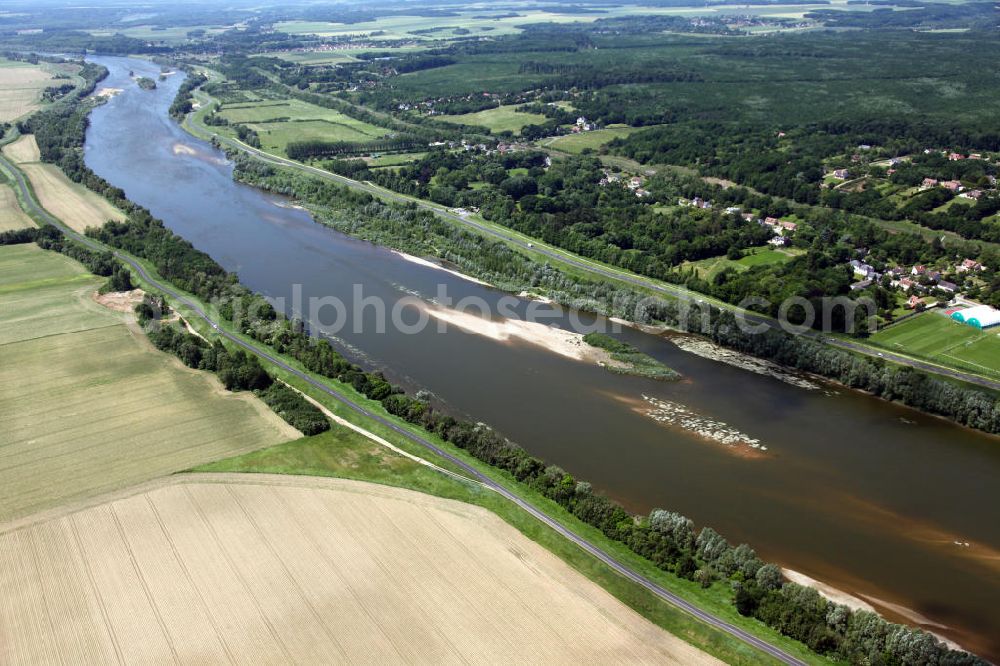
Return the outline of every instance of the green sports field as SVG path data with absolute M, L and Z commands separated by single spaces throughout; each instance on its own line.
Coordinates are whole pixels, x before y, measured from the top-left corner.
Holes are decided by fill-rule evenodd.
M 870 338 L 870 342 L 883 348 L 926 359 L 941 364 L 1000 377 L 1000 330 L 996 329 L 984 331 L 952 320 L 942 313 L 932 310 L 911 318 L 877 333 Z

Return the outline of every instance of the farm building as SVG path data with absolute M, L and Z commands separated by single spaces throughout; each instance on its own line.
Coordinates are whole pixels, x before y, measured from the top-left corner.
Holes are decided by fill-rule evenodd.
M 1000 312 L 992 307 L 987 305 L 980 305 L 966 309 L 957 311 L 951 314 L 952 319 L 975 327 L 981 329 L 985 329 L 1000 324 Z

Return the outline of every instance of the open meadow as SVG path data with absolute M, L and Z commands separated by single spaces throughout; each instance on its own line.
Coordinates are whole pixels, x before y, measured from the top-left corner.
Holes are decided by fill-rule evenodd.
M 53 75 L 39 66 L 28 63 L 7 60 L 0 58 L 0 122 L 10 122 L 28 114 L 40 107 L 41 92 L 53 83 Z
M 546 117 L 539 114 L 519 112 L 513 104 L 489 109 L 477 112 L 457 115 L 447 115 L 439 116 L 440 120 L 464 125 L 486 127 L 495 133 L 510 131 L 516 134 L 525 126 L 533 124 L 541 124 L 546 122 Z
M 981 331 L 971 326 L 954 321 L 940 312 L 932 310 L 915 316 L 876 333 L 869 338 L 871 343 L 889 350 L 923 358 L 946 365 L 968 369 L 978 373 L 1000 376 L 1000 329 Z
M 55 165 L 39 163 L 23 163 L 18 166 L 28 177 L 41 205 L 75 231 L 82 232 L 89 227 L 101 227 L 109 220 L 122 221 L 126 216 L 102 197 L 83 186 L 73 182 Z
M 218 114 L 233 124 L 243 124 L 257 132 L 263 149 L 268 151 L 283 153 L 288 143 L 311 140 L 357 142 L 373 141 L 384 136 L 388 130 L 355 119 L 332 109 L 328 109 L 294 99 L 281 100 L 263 100 L 258 102 L 231 104 L 224 105 Z
M 595 150 L 617 138 L 623 138 L 634 132 L 648 128 L 636 128 L 625 126 L 610 126 L 603 129 L 560 136 L 550 139 L 543 140 L 540 144 L 544 147 L 571 154 L 581 154 L 585 149 Z
M 0 609 L 0 661 L 17 664 L 140 662 L 371 663 L 580 663 L 585 661 L 700 664 L 718 662 L 646 620 L 486 509 L 410 491 L 348 480 L 262 475 L 187 475 L 151 483 L 77 512 L 60 512 L 0 534 L 0 588 L 6 591 Z
M 698 278 L 705 280 L 711 280 L 722 271 L 730 268 L 739 271 L 744 271 L 753 266 L 783 263 L 788 262 L 797 255 L 802 254 L 802 250 L 790 248 L 782 249 L 758 248 L 751 248 L 739 260 L 733 260 L 723 256 L 712 257 L 700 260 L 685 262 L 678 267 L 682 271 L 693 269 Z
M 96 303 L 91 297 L 102 281 L 65 256 L 42 250 L 33 244 L 0 247 L 0 383 L 0 522 L 79 498 L 104 492 L 294 438 L 299 434 L 252 395 L 227 393 L 212 375 L 186 368 L 174 357 L 157 351 L 118 314 Z

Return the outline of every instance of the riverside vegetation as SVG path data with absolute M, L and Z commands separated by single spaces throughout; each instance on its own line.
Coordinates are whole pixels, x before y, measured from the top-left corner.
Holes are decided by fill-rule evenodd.
M 662 324 L 707 337 L 717 344 L 792 368 L 826 377 L 885 399 L 899 402 L 990 433 L 1000 433 L 1000 406 L 994 396 L 985 391 L 960 385 L 922 372 L 836 349 L 808 336 L 790 334 L 771 328 L 759 335 L 743 331 L 732 312 L 704 303 L 689 303 L 653 298 L 636 290 L 574 276 L 534 261 L 499 241 L 487 240 L 412 204 L 389 203 L 366 193 L 239 155 L 233 175 L 238 181 L 291 197 L 309 206 L 319 220 L 349 234 L 419 255 L 433 254 L 454 263 L 463 271 L 509 291 L 543 292 L 563 305 L 622 318 L 640 324 Z
M 111 222 L 90 234 L 104 243 L 149 261 L 162 277 L 199 298 L 223 303 L 219 313 L 238 331 L 300 363 L 310 371 L 350 386 L 370 399 L 380 402 L 389 414 L 419 426 L 530 487 L 663 570 L 708 586 L 727 585 L 737 609 L 800 641 L 821 654 L 858 663 L 886 660 L 898 662 L 981 663 L 975 656 L 951 650 L 923 631 L 887 622 L 873 613 L 851 610 L 823 599 L 815 590 L 784 581 L 777 567 L 763 563 L 748 545 L 734 547 L 708 527 L 696 533 L 690 519 L 658 508 L 645 517 L 634 517 L 614 501 L 593 492 L 589 484 L 533 456 L 484 425 L 457 419 L 391 385 L 381 374 L 366 372 L 340 355 L 327 341 L 313 339 L 300 321 L 284 319 L 263 297 L 248 290 L 213 260 L 170 231 L 146 210 L 129 201 L 83 166 L 76 179 L 89 183 L 130 215 L 125 222 Z M 412 206 L 393 205 L 328 184 L 285 174 L 280 176 L 322 192 L 325 204 L 343 207 L 344 215 L 360 215 L 363 225 L 386 214 L 399 224 L 408 219 L 417 227 L 439 223 L 464 243 L 486 245 L 485 252 L 510 253 L 511 249 L 482 242 Z M 626 310 L 638 303 L 641 295 L 566 277 L 548 267 L 539 267 L 523 256 L 514 266 L 563 286 L 570 295 Z M 169 345 L 201 364 L 207 357 L 224 355 L 236 364 L 222 363 L 235 387 L 262 388 L 265 381 L 250 361 L 222 349 L 207 348 L 172 331 Z M 826 353 L 842 355 L 825 358 L 872 365 L 870 380 L 880 376 L 873 363 L 823 347 L 819 343 L 769 334 L 755 337 L 758 351 L 770 351 L 777 358 L 796 349 L 796 362 L 820 362 Z M 735 346 L 751 344 L 749 340 L 733 339 L 731 314 L 711 310 L 712 338 Z M 679 323 L 679 304 L 665 301 L 641 312 L 643 320 Z M 280 171 L 261 165 L 252 167 L 263 185 Z M 4 242 L 34 240 L 29 233 L 0 236 Z M 46 229 L 52 248 L 72 245 Z M 888 374 L 893 390 L 904 378 Z M 82 141 L 66 141 L 72 151 L 78 151 Z M 812 346 L 793 349 L 792 343 Z

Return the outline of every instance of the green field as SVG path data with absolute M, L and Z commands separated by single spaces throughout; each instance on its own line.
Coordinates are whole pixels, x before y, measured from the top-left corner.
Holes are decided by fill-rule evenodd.
M 366 162 L 373 167 L 389 167 L 398 166 L 411 163 L 422 159 L 427 153 L 400 153 L 392 154 L 380 155 L 376 157 L 366 158 Z
M 561 136 L 542 141 L 541 146 L 572 154 L 579 154 L 588 149 L 595 150 L 617 138 L 624 137 L 636 131 L 648 128 L 636 128 L 625 126 L 610 126 L 603 129 Z
M 75 261 L 32 245 L 0 246 L 0 389 L 0 522 L 70 501 L 113 490 L 205 462 L 275 444 L 297 434 L 253 396 L 227 393 L 212 375 L 183 367 L 177 359 L 154 349 L 141 333 L 125 322 L 124 316 L 96 303 L 91 296 L 104 280 L 89 274 Z
M 752 248 L 745 253 L 743 257 L 738 260 L 731 260 L 724 256 L 711 257 L 703 260 L 684 262 L 679 268 L 683 270 L 693 268 L 700 279 L 710 280 L 727 268 L 732 268 L 738 271 L 743 271 L 752 266 L 787 262 L 799 254 L 802 250 L 786 249 Z
M 876 333 L 870 338 L 870 342 L 886 349 L 929 360 L 944 365 L 1000 376 L 1000 330 L 981 331 L 973 327 L 952 320 L 940 312 L 931 310 L 913 317 Z
M 447 115 L 439 116 L 440 120 L 459 124 L 484 127 L 488 128 L 495 133 L 510 131 L 516 134 L 526 125 L 541 124 L 547 120 L 543 115 L 516 111 L 516 106 L 508 105 L 477 112 L 457 115 Z
M 366 142 L 383 137 L 387 130 L 355 119 L 332 109 L 328 109 L 294 99 L 282 100 L 265 100 L 257 102 L 224 105 L 218 114 L 233 124 L 243 124 L 257 132 L 263 149 L 268 151 L 283 153 L 288 143 L 308 140 Z
M 282 59 L 299 64 L 314 65 L 320 65 L 337 64 L 347 62 L 355 62 L 358 60 L 348 53 L 341 51 L 304 51 L 302 52 L 294 52 L 273 54 Z

